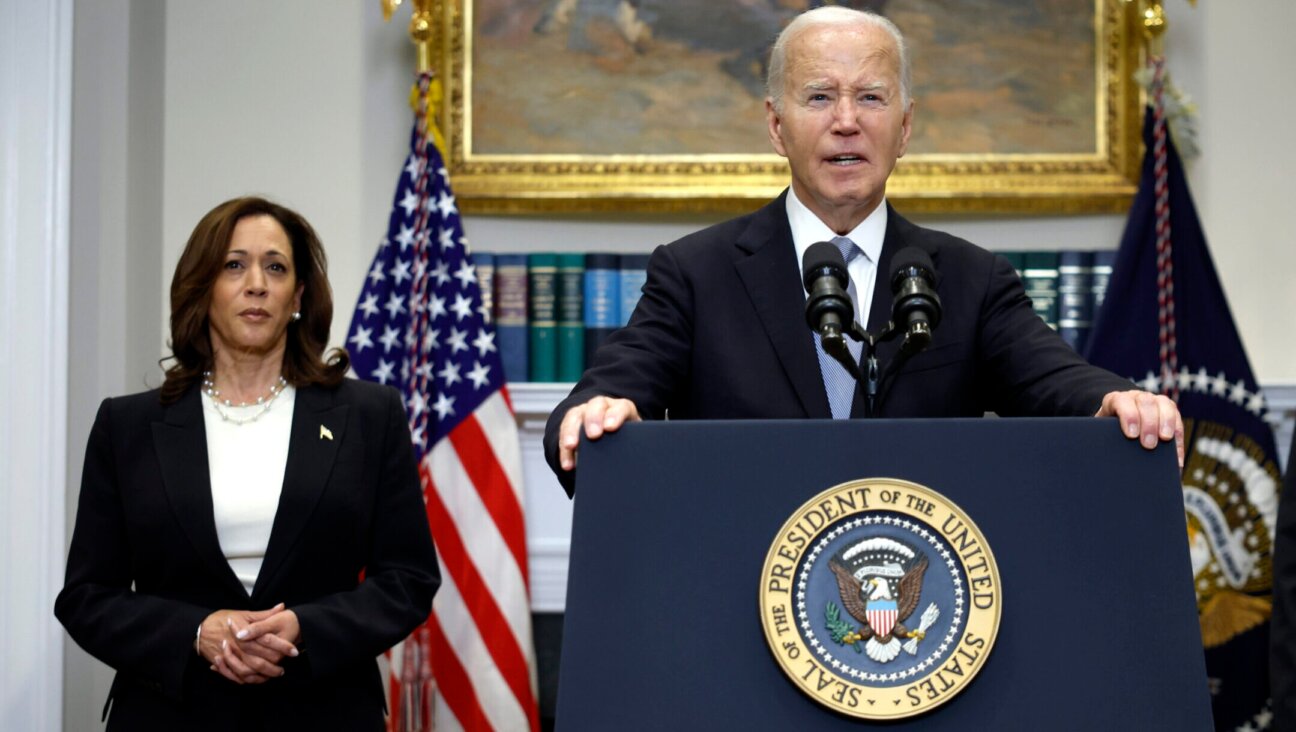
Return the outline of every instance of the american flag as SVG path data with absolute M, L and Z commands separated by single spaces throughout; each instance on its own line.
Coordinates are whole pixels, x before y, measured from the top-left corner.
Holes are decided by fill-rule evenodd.
M 369 270 L 346 340 L 357 376 L 395 386 L 403 393 L 431 531 L 441 563 L 442 583 L 428 621 L 391 653 L 391 731 L 538 730 L 519 443 L 499 354 L 443 160 L 425 120 L 432 75 L 419 76 L 418 108 L 408 157 L 397 186 L 387 232 Z

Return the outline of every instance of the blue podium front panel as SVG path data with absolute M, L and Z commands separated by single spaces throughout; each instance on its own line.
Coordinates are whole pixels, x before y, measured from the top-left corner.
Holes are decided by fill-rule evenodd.
M 1081 419 L 948 420 L 640 423 L 581 447 L 558 704 L 560 730 L 758 729 L 841 730 L 877 725 L 924 730 L 1210 729 L 1210 711 L 1178 478 L 1172 445 L 1148 452 L 1122 437 L 1112 420 Z M 847 716 L 813 701 L 782 671 L 766 640 L 759 611 L 762 567 L 781 526 L 810 498 L 842 482 L 868 478 L 895 478 L 920 484 L 950 499 L 979 527 L 997 560 L 1002 606 L 997 639 L 974 677 L 958 695 L 921 715 L 894 722 L 874 723 Z

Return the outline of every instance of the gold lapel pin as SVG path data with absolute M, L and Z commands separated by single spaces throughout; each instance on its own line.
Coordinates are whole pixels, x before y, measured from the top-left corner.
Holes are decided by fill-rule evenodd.
M 332 441 L 333 439 L 333 434 L 326 426 L 322 425 L 320 427 L 320 439 L 326 439 Z

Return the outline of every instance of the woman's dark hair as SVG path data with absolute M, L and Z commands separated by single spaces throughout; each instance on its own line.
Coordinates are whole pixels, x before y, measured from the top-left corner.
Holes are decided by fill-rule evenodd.
M 349 357 L 343 349 L 335 349 L 324 359 L 333 312 L 332 295 L 327 278 L 327 260 L 321 244 L 311 225 L 298 213 L 260 197 L 241 197 L 221 203 L 205 215 L 195 227 L 177 264 L 171 286 L 170 344 L 173 364 L 166 370 L 160 398 L 164 405 L 175 402 L 212 367 L 213 359 L 208 317 L 212 288 L 225 260 L 235 226 L 242 219 L 266 214 L 276 220 L 289 236 L 298 285 L 304 285 L 300 311 L 302 318 L 289 324 L 282 375 L 291 384 L 298 387 L 312 384 L 335 385 L 341 382 L 349 366 Z

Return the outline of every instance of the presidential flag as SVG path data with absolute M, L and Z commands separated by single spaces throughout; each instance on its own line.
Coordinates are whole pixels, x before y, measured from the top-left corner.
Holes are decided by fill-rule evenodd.
M 1163 105 L 1155 103 L 1143 125 L 1146 150 L 1139 187 L 1112 272 L 1109 287 L 1090 338 L 1087 356 L 1093 363 L 1129 377 L 1147 391 L 1164 393 L 1177 401 L 1185 422 L 1186 458 L 1182 481 L 1188 539 L 1216 727 L 1219 731 L 1267 729 L 1273 716 L 1268 687 L 1267 654 L 1279 472 L 1273 432 L 1266 420 L 1266 401 L 1250 367 L 1216 274 L 1174 144 L 1167 133 Z M 1157 59 L 1151 97 L 1159 103 L 1163 70 Z
M 395 386 L 403 393 L 432 536 L 437 548 L 443 581 L 428 621 L 390 654 L 390 731 L 465 730 L 538 730 L 538 720 L 529 601 L 520 448 L 497 345 L 444 163 L 426 113 L 434 82 L 428 73 L 419 76 L 416 118 L 409 155 L 400 176 L 386 234 L 369 270 L 346 340 L 357 376 Z

